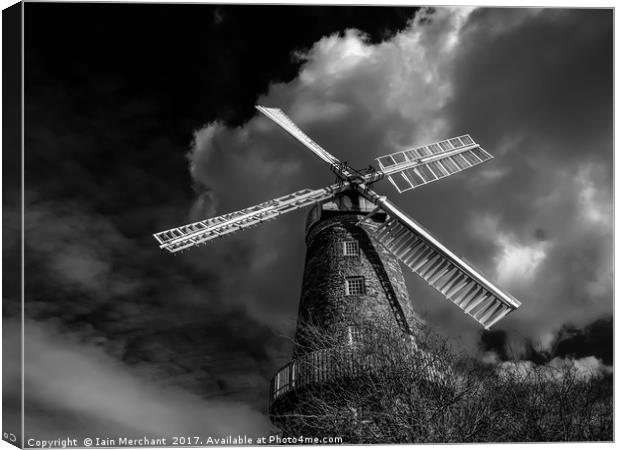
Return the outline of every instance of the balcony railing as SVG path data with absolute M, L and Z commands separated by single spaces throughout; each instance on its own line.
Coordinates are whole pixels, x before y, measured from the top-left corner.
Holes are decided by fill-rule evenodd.
M 333 348 L 323 349 L 308 353 L 286 364 L 276 373 L 271 382 L 269 399 L 271 404 L 290 391 L 310 385 L 329 382 L 345 376 L 354 376 L 363 373 L 372 373 L 382 367 L 386 367 L 385 359 L 377 353 L 372 353 L 361 344 L 349 344 Z M 435 383 L 447 384 L 449 372 L 445 365 L 434 359 L 427 353 L 417 348 L 412 341 L 410 357 L 407 362 L 413 362 L 412 370 L 418 370 L 426 380 Z

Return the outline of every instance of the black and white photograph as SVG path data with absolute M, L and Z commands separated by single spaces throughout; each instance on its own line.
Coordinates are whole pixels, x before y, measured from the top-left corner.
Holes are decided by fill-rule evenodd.
M 75 2 L 3 2 L 2 277 L 2 429 L 4 448 L 83 448 L 378 444 L 450 444 L 614 441 L 614 236 L 614 9 L 611 5 L 538 7 L 453 5 Z

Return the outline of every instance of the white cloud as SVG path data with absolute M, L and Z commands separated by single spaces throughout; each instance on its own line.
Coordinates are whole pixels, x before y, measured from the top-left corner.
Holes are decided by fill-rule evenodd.
M 546 241 L 531 239 L 527 242 L 522 242 L 513 234 L 502 230 L 497 216 L 488 214 L 474 217 L 470 223 L 470 230 L 473 234 L 494 242 L 495 248 L 495 254 L 492 259 L 495 265 L 495 271 L 494 278 L 506 289 L 532 282 L 537 276 L 541 264 L 545 261 L 550 243 Z
M 578 193 L 577 200 L 581 210 L 581 218 L 592 225 L 608 228 L 612 226 L 613 215 L 612 214 L 612 202 L 608 195 L 608 191 L 599 187 L 594 177 L 596 174 L 600 174 L 601 170 L 591 165 L 581 166 L 576 178 Z
M 326 82 L 332 83 L 351 76 L 353 72 L 360 69 L 364 70 L 363 66 L 373 55 L 373 46 L 366 45 L 364 36 L 356 30 L 347 30 L 343 38 L 334 35 L 322 39 L 316 43 L 308 54 L 298 53 L 297 58 L 312 61 L 298 76 L 302 86 L 313 88 L 318 85 L 323 87 Z
M 496 365 L 500 363 L 500 360 L 497 354 L 493 351 L 485 351 L 480 357 L 480 361 L 485 364 L 490 365 Z
M 116 436 L 119 428 L 140 437 L 146 434 L 153 437 L 188 435 L 224 435 L 240 433 L 249 435 L 265 433 L 271 428 L 267 417 L 244 404 L 231 401 L 207 400 L 182 389 L 161 384 L 104 353 L 102 349 L 93 345 L 86 345 L 74 336 L 58 334 L 49 327 L 36 322 L 27 321 L 25 327 L 25 384 L 27 401 L 37 400 L 32 409 L 26 408 L 26 432 L 31 437 L 50 438 L 54 436 L 40 436 L 38 408 L 54 410 L 57 418 L 77 416 L 87 419 L 81 426 L 81 433 L 92 436 L 107 430 Z M 74 435 L 76 431 L 76 427 L 66 430 L 56 430 L 57 435 L 67 431 Z
M 213 139 L 219 125 L 216 121 L 215 123 L 211 123 L 194 132 L 194 136 L 192 146 L 193 150 L 192 153 L 188 154 L 188 158 L 190 162 L 190 173 L 194 178 L 198 178 L 197 170 L 199 170 L 201 165 L 207 164 L 214 149 L 213 146 Z
M 564 358 L 556 357 L 544 365 L 537 365 L 530 361 L 523 360 L 514 362 L 510 361 L 506 361 L 499 364 L 496 369 L 496 373 L 501 377 L 515 378 L 527 382 L 535 383 L 543 379 L 549 381 L 560 381 L 569 374 L 580 380 L 587 380 L 591 378 L 610 374 L 614 371 L 611 366 L 607 366 L 599 359 L 592 356 L 588 356 L 580 359 Z
M 509 361 L 505 361 L 498 365 L 496 369 L 496 373 L 503 378 L 511 378 L 526 379 L 532 372 L 534 365 L 531 361 L 519 361 L 515 362 Z
M 505 235 L 501 235 L 497 237 L 497 242 L 501 249 L 499 254 L 495 259 L 497 266 L 497 279 L 503 285 L 509 287 L 515 284 L 531 282 L 537 274 L 537 270 L 546 257 L 546 251 L 547 243 L 543 242 L 539 242 L 529 245 L 520 243 Z
M 360 132 L 351 121 L 363 113 L 365 127 L 382 139 L 383 154 L 397 148 L 439 138 L 445 129 L 445 121 L 438 113 L 448 100 L 451 90 L 449 65 L 455 54 L 460 29 L 471 9 L 465 8 L 456 9 L 440 8 L 432 15 L 433 19 L 427 24 L 421 19 L 429 14 L 419 14 L 409 28 L 392 39 L 375 45 L 368 43 L 364 35 L 355 30 L 348 30 L 343 38 L 335 35 L 321 39 L 306 53 L 297 55 L 304 62 L 297 79 L 287 83 L 274 84 L 267 95 L 259 102 L 284 108 L 295 121 L 311 128 L 313 123 L 319 123 L 330 117 L 333 121 L 328 128 L 343 134 L 339 140 L 345 143 L 356 141 L 355 134 Z M 369 153 L 373 158 L 379 154 Z M 372 152 L 372 147 L 364 150 Z M 346 155 L 336 155 L 346 159 Z

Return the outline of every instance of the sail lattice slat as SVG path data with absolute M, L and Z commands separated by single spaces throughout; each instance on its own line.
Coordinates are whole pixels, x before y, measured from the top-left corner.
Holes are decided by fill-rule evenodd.
M 377 158 L 381 169 L 399 193 L 402 193 L 459 172 L 491 159 L 491 155 L 483 149 L 468 135 L 464 135 L 424 146 L 398 152 Z
M 277 217 L 282 214 L 319 202 L 325 201 L 331 198 L 345 187 L 336 184 L 323 189 L 314 190 L 306 189 L 235 212 L 174 228 L 154 234 L 155 239 L 160 243 L 160 248 L 167 250 L 174 253 L 242 229 L 245 229 Z
M 343 166 L 339 159 L 328 152 L 308 136 L 279 108 L 272 108 L 261 106 L 255 106 L 259 111 L 272 120 L 281 127 L 288 133 L 320 158 L 326 162 L 333 168 L 340 168 L 340 172 L 345 178 L 349 178 L 353 175 L 344 164 Z
M 385 224 L 376 231 L 375 238 L 398 258 L 403 263 L 449 300 L 488 329 L 520 305 L 518 301 L 495 286 L 468 263 L 458 258 L 433 238 L 421 227 L 410 218 L 406 222 L 395 216 L 389 216 Z

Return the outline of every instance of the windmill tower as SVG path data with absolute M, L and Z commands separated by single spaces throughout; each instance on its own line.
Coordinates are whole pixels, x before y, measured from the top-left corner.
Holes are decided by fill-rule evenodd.
M 401 336 L 409 336 L 412 351 L 416 352 L 415 335 L 421 321 L 414 311 L 406 289 L 401 264 L 417 274 L 449 300 L 487 329 L 520 306 L 520 302 L 493 284 L 468 263 L 458 257 L 415 221 L 369 187 L 386 177 L 400 194 L 492 159 L 468 134 L 420 147 L 408 149 L 378 158 L 379 171 L 372 167 L 359 171 L 338 160 L 307 136 L 280 109 L 257 106 L 258 110 L 276 123 L 326 163 L 337 176 L 337 183 L 321 189 L 305 189 L 246 209 L 153 234 L 161 248 L 175 253 L 277 217 L 282 214 L 312 205 L 306 224 L 307 253 L 298 316 L 295 344 L 291 361 L 277 371 L 271 383 L 269 407 L 272 420 L 280 426 L 294 411 L 303 413 L 300 399 L 314 388 L 338 378 L 354 376 L 356 370 L 372 370 L 372 364 L 360 364 L 357 350 L 345 352 L 347 360 L 343 370 L 341 349 L 352 349 L 363 334 L 377 324 L 402 330 Z M 337 336 L 328 346 L 314 338 L 318 335 Z M 441 379 L 431 366 L 428 379 Z M 419 358 L 425 358 L 423 351 L 418 353 Z

